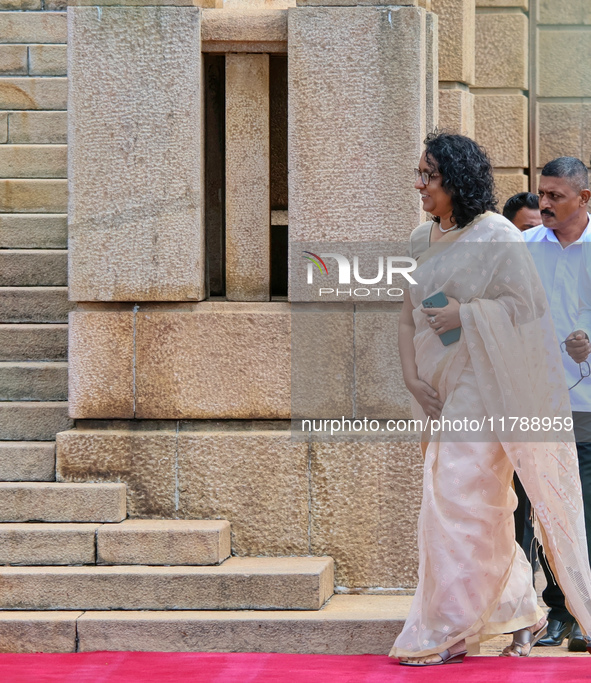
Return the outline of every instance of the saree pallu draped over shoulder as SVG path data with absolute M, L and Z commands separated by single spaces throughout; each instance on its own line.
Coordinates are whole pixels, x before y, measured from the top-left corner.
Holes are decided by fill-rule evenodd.
M 408 618 L 389 655 L 413 657 L 439 653 L 465 638 L 470 653 L 482 640 L 532 625 L 543 616 L 532 584 L 531 567 L 515 538 L 513 515 L 517 500 L 511 485 L 513 470 L 518 473 L 536 515 L 536 531 L 571 611 L 585 632 L 591 634 L 591 584 L 577 456 L 572 431 L 562 427 L 571 413 L 560 353 L 547 307 L 545 294 L 534 264 L 519 231 L 501 216 L 488 212 L 461 230 L 449 232 L 420 255 L 409 295 L 413 306 L 415 356 L 419 377 L 435 388 L 443 405 L 440 423 L 479 425 L 477 430 L 441 428 L 423 434 L 424 471 L 423 496 L 418 528 L 419 558 L 419 582 Z M 459 341 L 445 347 L 421 311 L 422 300 L 440 291 L 460 301 L 461 336 Z M 419 405 L 413 400 L 413 417 L 427 421 Z M 536 427 L 550 417 L 551 429 Z

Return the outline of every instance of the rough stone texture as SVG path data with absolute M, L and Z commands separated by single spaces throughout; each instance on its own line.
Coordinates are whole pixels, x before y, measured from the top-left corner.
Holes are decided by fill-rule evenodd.
M 528 8 L 528 0 L 476 0 L 476 7 L 490 7 L 494 8 L 503 7 L 509 7 L 522 9 L 527 10 Z M 542 0 L 543 3 L 546 0 Z M 550 2 L 553 0 L 549 0 Z
M 0 180 L 0 212 L 33 213 L 65 213 L 67 209 L 68 193 L 67 180 L 53 179 L 11 180 Z
M 134 7 L 149 7 L 153 6 L 178 7 L 192 7 L 215 8 L 221 9 L 223 5 L 223 0 L 100 0 L 99 6 Z M 68 6 L 76 7 L 77 6 L 97 6 L 96 0 L 68 0 Z
M 502 173 L 497 171 L 495 174 L 495 179 L 496 195 L 499 201 L 499 207 L 501 210 L 508 198 L 516 194 L 528 190 L 528 177 L 521 173 Z
M 68 313 L 74 305 L 67 300 L 67 288 L 63 287 L 8 287 L 0 289 L 0 323 L 42 322 L 57 323 L 67 322 Z
M 65 76 L 67 72 L 67 45 L 31 45 L 29 48 L 29 74 L 41 76 Z
M 65 215 L 29 214 L 0 214 L 0 249 L 63 249 L 67 247 L 67 221 Z
M 435 129 L 439 120 L 439 100 L 438 93 L 439 71 L 439 41 L 438 16 L 430 11 L 426 16 L 426 101 L 425 126 L 427 133 Z
M 527 96 L 519 95 L 503 95 L 476 95 L 474 101 L 475 123 L 475 136 L 478 142 L 487 150 L 494 167 L 528 167 L 528 128 L 527 124 L 528 106 Z
M 308 528 L 308 444 L 291 442 L 289 432 L 228 432 L 220 430 L 216 432 L 180 432 L 178 443 L 179 516 L 194 518 L 207 518 L 220 517 L 232 521 L 233 553 L 239 555 L 288 555 L 309 553 Z
M 0 442 L 0 481 L 53 481 L 55 477 L 55 443 L 18 441 Z
M 204 51 L 213 52 L 248 52 L 252 53 L 263 52 L 287 52 L 287 12 L 269 8 L 269 4 L 263 9 L 256 9 L 248 5 L 233 9 L 215 10 L 203 10 L 201 37 Z
M 52 653 L 65 653 L 76 652 L 77 646 L 76 620 L 81 616 L 82 612 L 71 611 L 63 612 L 9 612 L 0 612 L 0 652 L 13 653 L 34 653 L 39 652 L 41 643 L 43 652 Z
M 0 361 L 32 361 L 65 360 L 67 356 L 67 325 L 59 324 L 21 324 L 0 324 Z
M 468 91 L 457 89 L 446 89 L 439 89 L 439 128 L 471 137 L 474 137 L 474 95 Z
M 10 609 L 274 609 L 318 610 L 333 593 L 333 562 L 331 558 L 309 557 L 291 557 L 287 558 L 231 558 L 219 566 L 211 567 L 24 567 L 0 567 L 3 606 Z
M 474 0 L 432 0 L 432 11 L 438 15 L 439 19 L 439 79 L 443 81 L 456 81 L 470 84 L 474 82 L 475 71 L 474 60 L 475 9 Z
M 136 315 L 136 417 L 147 419 L 227 418 L 244 419 L 282 419 L 290 416 L 290 308 L 284 303 L 252 304 L 213 303 L 205 302 L 194 306 L 192 311 L 140 311 Z
M 77 621 L 80 651 L 131 651 L 268 652 L 327 654 L 372 654 L 387 655 L 407 616 L 412 598 L 407 596 L 370 596 L 334 595 L 319 611 L 271 611 L 263 612 L 209 611 L 173 613 L 167 612 L 87 612 Z
M 0 10 L 42 10 L 42 0 L 0 0 Z
M 524 14 L 492 13 L 490 14 L 476 14 L 475 85 L 484 88 L 516 88 L 527 89 L 528 29 L 527 18 Z
M 397 345 L 399 312 L 394 306 L 385 304 L 356 305 L 355 326 L 355 410 L 356 416 L 378 419 L 385 418 L 412 418 L 410 407 L 410 396 L 404 384 Z
M 0 143 L 6 143 L 8 140 L 8 113 L 0 113 Z
M 115 430 L 91 430 L 78 429 L 58 434 L 56 438 L 57 444 L 57 456 L 56 467 L 58 480 L 73 481 L 124 481 L 127 487 L 127 506 L 129 517 L 157 517 L 172 518 L 177 516 L 175 501 L 176 486 L 175 481 L 176 437 L 175 432 L 164 429 L 156 431 L 139 431 L 136 424 L 132 423 Z
M 9 142 L 15 144 L 32 144 L 36 143 L 51 144 L 67 143 L 67 112 L 44 112 L 24 111 L 24 112 L 10 112 L 10 135 Z
M 68 367 L 67 362 L 38 362 L 27 361 L 23 362 L 0 362 L 0 401 L 67 401 Z
M 418 443 L 394 441 L 387 443 L 313 443 L 311 447 L 311 526 L 311 545 L 313 554 L 330 554 L 336 559 L 336 584 L 350 588 L 415 586 L 418 561 L 416 534 L 417 520 L 421 497 L 423 462 Z
M 0 74 L 5 75 L 25 75 L 28 73 L 27 54 L 27 45 L 0 45 Z
M 539 5 L 539 24 L 546 24 L 574 25 L 591 24 L 591 7 L 587 0 L 569 0 L 558 2 L 555 0 L 540 0 Z
M 9 565 L 50 565 L 95 564 L 95 534 L 100 525 L 94 524 L 78 524 L 10 523 L 0 525 L 0 564 Z
M 355 317 L 352 305 L 334 304 L 302 305 L 294 304 L 292 308 L 292 322 L 291 404 L 292 418 L 307 418 L 312 419 L 335 418 L 354 415 L 355 365 Z
M 538 167 L 557 157 L 566 155 L 576 157 L 587 161 L 591 156 L 591 104 L 572 103 L 538 103 L 538 130 L 539 134 L 538 157 Z
M 44 4 L 45 10 L 50 11 L 63 11 L 67 10 L 68 2 L 67 0 L 44 0 Z
M 97 533 L 97 564 L 152 565 L 212 565 L 219 564 L 229 557 L 231 550 L 230 523 L 223 520 L 127 520 L 117 525 L 102 525 Z
M 25 14 L 21 12 L 6 12 L 0 13 L 0 43 L 67 43 L 67 17 L 65 13 L 55 13 L 45 12 L 37 14 Z
M 67 78 L 61 77 L 1 77 L 0 82 L 0 109 L 9 110 L 17 109 L 32 110 L 65 110 L 67 105 Z M 33 15 L 25 15 L 28 17 Z
M 226 219 L 225 227 L 226 245 L 226 297 L 233 301 L 268 301 L 270 296 L 270 213 L 269 140 L 269 56 L 264 54 L 227 54 L 226 59 Z
M 179 300 L 204 298 L 204 236 L 201 226 L 202 202 L 200 9 L 191 7 L 103 8 L 99 14 L 94 7 L 72 7 L 68 51 L 68 70 L 71 81 L 69 109 L 69 176 L 72 188 L 69 214 L 71 270 L 70 275 L 70 298 L 79 301 L 103 301 Z
M 387 0 L 296 0 L 297 7 L 312 7 L 316 6 L 329 7 L 356 6 L 372 6 L 391 5 L 391 1 Z M 415 6 L 419 5 L 419 0 L 397 0 L 396 4 L 399 6 Z
M 296 7 L 296 0 L 223 0 L 223 8 L 235 10 L 254 9 L 260 11 L 266 9 L 271 9 L 275 10 L 286 9 L 290 7 Z
M 85 418 L 134 417 L 134 315 L 132 311 L 75 311 L 70 314 L 69 335 L 69 364 L 70 416 L 79 419 Z
M 422 222 L 418 194 L 409 181 L 422 151 L 426 112 L 426 59 L 425 10 L 413 7 L 388 8 L 370 7 L 299 7 L 288 11 L 289 53 L 289 145 L 290 237 L 291 241 L 316 240 L 345 241 L 406 239 L 410 228 Z
M 553 30 L 548 29 L 539 31 L 538 97 L 591 97 L 591 72 L 584 66 L 591 61 L 591 43 L 588 30 Z
M 4 287 L 17 286 L 65 286 L 67 282 L 67 250 L 45 250 L 37 249 L 33 250 L 27 249 L 17 250 L 5 249 L 0 252 L 0 286 Z
M 57 432 L 68 429 L 73 425 L 67 414 L 67 403 L 63 402 L 0 402 L 0 440 L 8 441 L 21 440 L 44 441 L 53 441 Z

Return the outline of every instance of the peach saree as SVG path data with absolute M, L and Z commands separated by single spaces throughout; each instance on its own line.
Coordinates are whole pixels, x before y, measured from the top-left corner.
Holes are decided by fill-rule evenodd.
M 501 216 L 490 212 L 477 217 L 468 227 L 448 233 L 420 256 L 410 292 L 416 329 L 414 340 L 418 376 L 436 389 L 444 405 L 441 416 L 450 420 L 449 427 L 424 434 L 424 469 L 423 496 L 418 529 L 419 555 L 419 582 L 408 618 L 389 656 L 420 656 L 438 653 L 465 638 L 472 654 L 481 640 L 534 624 L 542 616 L 531 581 L 531 568 L 515 539 L 513 513 L 517 500 L 511 485 L 513 470 L 517 471 L 536 513 L 536 535 L 542 541 L 551 566 L 566 596 L 569 608 L 585 632 L 591 633 L 591 573 L 588 560 L 577 458 L 572 431 L 563 427 L 570 408 L 559 349 L 550 320 L 544 290 L 520 233 Z M 441 290 L 461 303 L 462 336 L 458 342 L 445 347 L 428 324 L 427 317 L 421 312 L 422 300 Z M 418 405 L 413 404 L 414 418 L 427 420 Z M 478 429 L 451 429 L 467 421 Z

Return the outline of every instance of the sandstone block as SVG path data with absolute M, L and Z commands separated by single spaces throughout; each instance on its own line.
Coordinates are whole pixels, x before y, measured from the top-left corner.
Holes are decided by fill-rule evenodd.
M 125 500 L 125 485 L 118 483 L 68 483 L 14 482 L 6 483 L 0 482 L 0 520 L 8 522 L 42 521 L 49 522 L 120 522 L 126 517 Z
M 0 45 L 0 74 L 5 75 L 25 75 L 28 73 L 27 54 L 27 45 Z
M 50 565 L 95 564 L 95 534 L 100 525 L 90 524 L 5 523 L 0 525 L 0 564 L 9 565 Z
M 24 111 L 24 112 L 10 112 L 10 144 L 32 144 L 36 143 L 51 144 L 67 143 L 67 113 L 59 111 L 55 112 L 46 112 Z
M 8 287 L 0 289 L 0 323 L 19 323 L 40 322 L 58 323 L 67 322 L 67 315 L 74 305 L 67 301 L 67 289 L 63 287 Z
M 476 14 L 476 51 L 475 86 L 485 88 L 516 88 L 527 89 L 528 29 L 527 18 L 524 14 L 492 13 L 490 14 Z
M 19 441 L 5 441 L 0 443 L 0 481 L 53 481 L 55 477 L 55 443 Z
M 0 567 L 0 577 L 3 586 L 2 603 L 8 609 L 29 609 L 32 604 L 35 608 L 59 609 L 58 604 L 68 609 L 297 609 L 318 610 L 333 593 L 333 562 L 331 558 L 311 557 L 291 557 L 287 558 L 231 558 L 218 567 L 148 567 L 140 566 L 118 567 Z
M 65 76 L 67 73 L 67 45 L 31 45 L 29 48 L 29 74 L 40 76 Z
M 56 467 L 58 481 L 124 481 L 127 487 L 128 514 L 132 517 L 157 517 L 172 518 L 178 515 L 175 504 L 176 496 L 175 472 L 176 452 L 176 424 L 160 425 L 160 429 L 138 429 L 136 424 L 128 425 L 127 430 L 124 423 L 112 430 L 86 430 L 81 428 L 58 434 Z
M 426 16 L 426 105 L 425 128 L 427 133 L 433 130 L 437 127 L 439 117 L 439 99 L 438 94 L 439 72 L 439 41 L 438 16 L 430 11 Z
M 68 190 L 67 181 L 55 179 L 11 180 L 0 180 L 0 212 L 31 213 L 63 213 L 67 212 Z
M 589 40 L 589 32 L 585 30 L 575 30 L 545 29 L 539 31 L 539 49 L 538 96 L 543 97 L 591 97 L 591 75 L 584 65 L 588 63 L 591 58 L 591 44 Z
M 136 416 L 145 419 L 187 419 L 191 418 L 242 419 L 288 419 L 290 412 L 290 309 L 286 303 L 249 304 L 213 303 L 205 302 L 194 306 L 192 311 L 140 310 L 136 315 Z
M 30 110 L 65 110 L 67 105 L 67 78 L 59 77 L 46 78 L 32 77 L 0 77 L 0 109 L 9 110 L 17 109 Z
M 208 518 L 219 517 L 232 520 L 233 552 L 239 555 L 281 555 L 308 554 L 308 445 L 291 441 L 289 431 L 266 431 L 226 430 L 222 427 L 215 431 L 180 431 L 178 443 L 179 515 L 186 518 Z
M 566 2 L 555 2 L 552 0 L 540 0 L 539 7 L 539 23 L 542 24 L 576 25 L 591 24 L 591 7 L 586 0 L 566 0 Z
M 45 0 L 44 5 L 45 9 L 49 11 L 66 11 L 68 4 L 68 0 Z
M 205 297 L 204 274 L 204 234 L 202 229 L 201 82 L 200 9 L 192 7 L 104 7 L 99 14 L 94 6 L 70 8 L 69 74 L 72 81 L 68 114 L 70 118 L 69 162 L 72 197 L 69 219 L 70 237 L 70 298 L 80 301 L 200 300 Z
M 0 440 L 9 441 L 23 440 L 42 441 L 53 441 L 57 432 L 68 429 L 72 426 L 72 421 L 68 418 L 67 409 L 67 403 L 63 402 L 0 402 Z
M 222 9 L 223 0 L 101 0 L 100 6 L 140 7 L 160 6 L 217 8 Z M 69 0 L 68 6 L 96 6 L 95 0 Z
M 139 651 L 260 652 L 310 653 L 319 654 L 374 654 L 387 655 L 406 618 L 412 597 L 407 596 L 334 595 L 319 611 L 274 611 L 126 612 L 87 612 L 77 621 L 80 651 L 127 650 Z
M 456 81 L 470 84 L 474 83 L 474 47 L 475 15 L 474 0 L 432 0 L 432 11 L 438 15 L 439 23 L 439 78 L 443 81 Z
M 32 361 L 65 360 L 67 356 L 67 325 L 59 324 L 21 324 L 0 324 L 0 361 Z
M 270 252 L 269 104 L 269 55 L 229 54 L 226 58 L 226 162 L 226 297 L 233 301 L 268 301 L 270 297 L 270 260 L 267 256 Z
M 68 366 L 67 362 L 38 362 L 27 361 L 23 362 L 0 362 L 0 401 L 67 401 Z
M 76 652 L 77 646 L 76 620 L 81 616 L 82 612 L 71 611 L 63 612 L 11 612 L 0 612 L 0 651 L 8 653 L 38 653 L 41 645 L 44 652 L 57 653 Z
M 527 10 L 528 8 L 528 0 L 476 0 L 476 7 L 490 7 L 494 8 L 503 7 L 509 7 L 522 9 Z
M 42 5 L 41 0 L 0 0 L 0 10 L 42 10 Z
M 223 7 L 226 9 L 236 10 L 253 9 L 260 11 L 265 9 L 270 10 L 274 10 L 285 9 L 296 6 L 296 0 L 224 0 Z
M 335 558 L 337 585 L 353 588 L 415 586 L 418 557 L 416 535 L 417 519 L 421 500 L 423 460 L 418 444 L 401 440 L 383 443 L 311 443 L 311 547 L 314 554 L 332 553 Z
M 0 250 L 0 286 L 5 287 L 36 286 L 64 286 L 67 282 L 67 250 L 15 249 Z
M 389 5 L 392 3 L 387 0 L 296 0 L 296 5 L 299 7 L 308 7 L 321 6 L 326 7 L 359 6 L 372 6 Z M 396 4 L 399 6 L 418 6 L 420 3 L 416 0 L 402 0 Z
M 66 215 L 48 214 L 0 214 L 0 249 L 65 249 L 67 245 L 67 219 Z
M 67 17 L 65 13 L 44 12 L 37 14 L 27 14 L 7 11 L 0 14 L 0 43 L 67 43 Z
M 229 7 L 226 0 L 223 10 L 204 9 L 202 17 L 202 28 L 201 37 L 204 51 L 229 53 L 236 52 L 260 53 L 287 52 L 287 13 L 275 10 L 275 3 L 266 2 L 259 7 L 255 7 L 250 3 L 244 4 L 243 0 L 239 0 L 239 4 Z
M 8 113 L 0 113 L 0 143 L 6 143 L 8 139 Z
M 421 153 L 426 121 L 426 19 L 424 10 L 416 7 L 300 7 L 288 10 L 289 155 L 290 237 L 292 242 L 311 240 L 341 241 L 406 239 L 411 227 L 420 223 L 421 209 L 410 179 Z
M 495 174 L 495 179 L 496 195 L 499 201 L 499 208 L 501 209 L 509 198 L 515 194 L 528 190 L 528 177 L 521 173 L 504 173 L 496 171 Z
M 127 520 L 117 525 L 102 525 L 98 531 L 97 538 L 97 564 L 150 565 L 210 565 L 219 564 L 229 557 L 231 552 L 230 523 L 224 520 Z
M 134 417 L 135 404 L 134 389 L 134 313 L 130 311 L 77 311 L 70 314 L 69 338 L 70 388 L 70 415 L 78 419 L 87 418 Z
M 474 95 L 468 91 L 457 89 L 439 89 L 439 127 L 454 132 L 474 138 Z
M 476 95 L 474 99 L 475 125 L 475 134 L 477 141 L 487 150 L 494 167 L 527 167 L 529 163 L 528 158 L 528 132 L 527 119 L 528 99 L 522 95 Z

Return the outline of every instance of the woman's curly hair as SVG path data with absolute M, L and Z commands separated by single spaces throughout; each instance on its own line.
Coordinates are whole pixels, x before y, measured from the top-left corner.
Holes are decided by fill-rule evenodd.
M 497 207 L 492 166 L 487 154 L 476 142 L 465 136 L 436 131 L 427 136 L 424 142 L 426 146 L 426 159 L 429 164 L 435 163 L 442 178 L 442 187 L 450 195 L 452 204 L 452 221 L 460 228 L 466 227 L 477 216 L 487 211 L 497 211 Z M 440 221 L 440 217 L 433 217 L 436 222 Z

